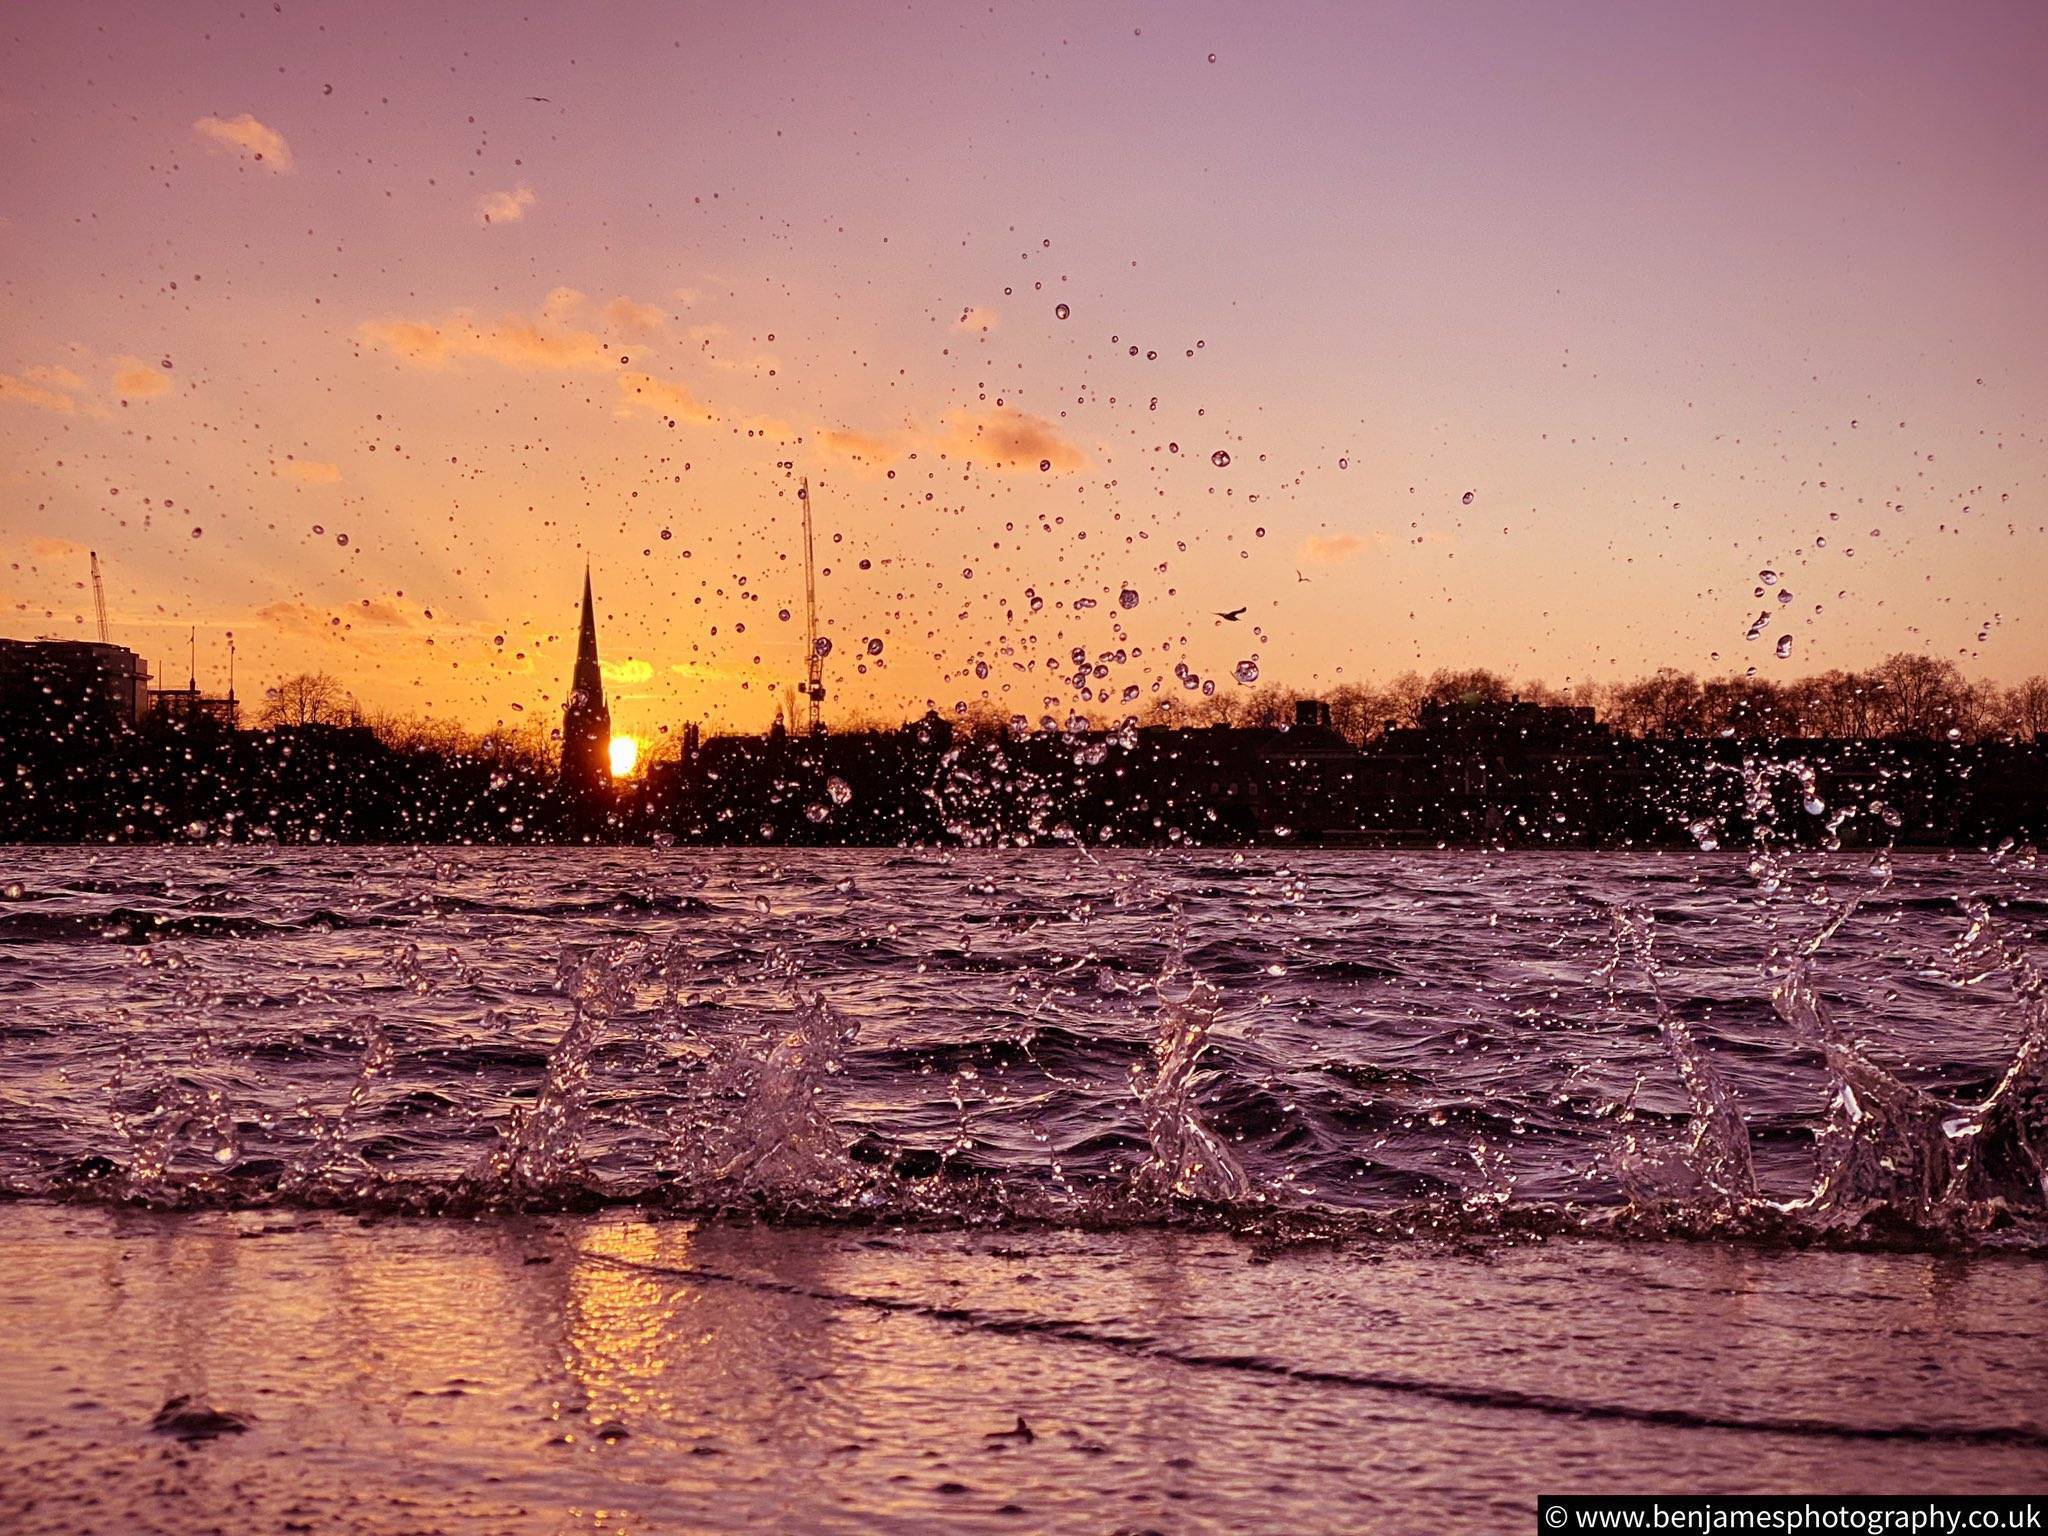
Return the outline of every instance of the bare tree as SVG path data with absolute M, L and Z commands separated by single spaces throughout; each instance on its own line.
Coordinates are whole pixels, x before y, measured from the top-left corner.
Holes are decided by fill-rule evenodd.
M 1616 687 L 1610 705 L 1610 721 L 1617 729 L 1636 736 L 1666 738 L 1702 735 L 1703 719 L 1700 685 L 1695 677 L 1666 668 L 1649 677 Z
M 1970 724 L 1973 711 L 1970 687 L 1952 662 L 1901 651 L 1888 658 L 1871 671 L 1878 690 L 1878 714 L 1884 735 L 1917 739 L 1939 739 Z
M 325 673 L 309 673 L 285 678 L 266 692 L 265 702 L 259 717 L 262 724 L 269 727 L 343 724 L 356 716 L 354 702 L 338 680 Z
M 2017 738 L 2024 741 L 2040 742 L 2048 739 L 2048 678 L 2036 676 L 2027 679 L 2006 692 L 2004 703 L 2004 726 Z

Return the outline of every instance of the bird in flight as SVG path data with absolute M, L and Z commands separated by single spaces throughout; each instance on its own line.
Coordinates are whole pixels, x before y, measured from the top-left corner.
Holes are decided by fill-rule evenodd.
M 1297 583 L 1308 583 L 1312 580 L 1307 577 L 1298 570 L 1295 572 Z
M 1226 612 L 1220 611 L 1216 613 L 1217 617 L 1228 622 L 1237 622 L 1246 611 L 1245 607 L 1241 606 L 1235 609 Z
M 527 99 L 534 102 L 541 102 L 545 103 L 551 101 L 551 99 L 543 96 L 529 96 Z

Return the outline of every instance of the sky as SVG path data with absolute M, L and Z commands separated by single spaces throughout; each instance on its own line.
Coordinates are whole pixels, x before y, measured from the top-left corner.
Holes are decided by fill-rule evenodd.
M 1308 688 L 1476 665 L 1557 685 L 1677 668 L 1786 677 L 1915 650 L 2005 683 L 2048 665 L 2048 11 L 2036 5 L 947 4 L 510 6 L 28 3 L 0 16 L 0 635 L 92 637 L 88 549 L 103 562 L 113 635 L 182 687 L 194 629 L 201 687 L 224 687 L 230 636 L 242 698 L 295 671 L 332 672 L 365 706 L 489 726 L 558 726 L 587 561 L 616 725 L 631 733 L 764 727 L 804 663 L 799 478 L 813 488 L 828 719 L 982 707 L 1038 719 L 1082 704 L 1137 713 L 1267 681 Z

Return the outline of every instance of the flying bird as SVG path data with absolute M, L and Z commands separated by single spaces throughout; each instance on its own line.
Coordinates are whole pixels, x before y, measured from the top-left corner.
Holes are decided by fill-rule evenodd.
M 1307 577 L 1298 570 L 1295 572 L 1297 583 L 1308 583 L 1312 580 Z
M 1237 622 L 1246 611 L 1246 607 L 1241 606 L 1235 609 L 1225 612 L 1220 611 L 1216 613 L 1217 617 L 1228 622 Z
M 551 99 L 543 96 L 529 96 L 527 99 L 534 102 L 541 102 L 546 103 L 551 101 Z

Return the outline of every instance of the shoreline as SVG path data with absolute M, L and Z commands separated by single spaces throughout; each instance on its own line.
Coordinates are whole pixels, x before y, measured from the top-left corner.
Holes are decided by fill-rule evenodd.
M 281 1211 L 164 1214 L 19 1201 L 0 1204 L 0 1305 L 15 1346 L 0 1370 L 0 1518 L 20 1532 L 232 1528 L 493 1531 L 760 1527 L 850 1530 L 1522 1528 L 1539 1494 L 1673 1486 L 1730 1491 L 1982 1492 L 2048 1480 L 2048 1412 L 2031 1386 L 2048 1373 L 2048 1265 L 2011 1256 L 1853 1252 L 1571 1239 L 1487 1246 L 1426 1242 L 1292 1251 L 1213 1232 L 820 1228 L 653 1219 L 639 1213 L 445 1220 Z M 179 1397 L 240 1426 L 191 1435 L 149 1427 Z

